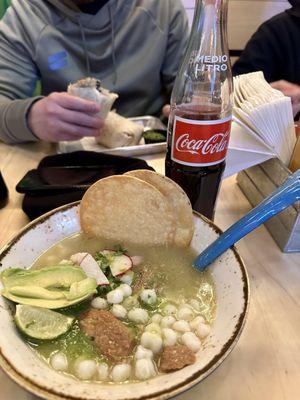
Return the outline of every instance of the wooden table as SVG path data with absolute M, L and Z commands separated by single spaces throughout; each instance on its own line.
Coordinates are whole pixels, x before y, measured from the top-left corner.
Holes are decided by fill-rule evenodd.
M 221 366 L 205 380 L 189 391 L 179 396 L 177 400 L 300 400 L 300 254 L 283 254 L 263 226 L 238 243 L 238 248 L 248 270 L 251 286 L 251 304 L 246 326 L 237 346 Z M 10 198 L 8 205 L 0 211 L 0 248 L 13 235 L 28 222 L 21 208 L 22 196 L 15 192 L 15 186 L 28 169 L 34 168 L 42 157 L 55 151 L 51 144 L 39 144 L 10 147 L 0 143 L 0 169 L 9 188 Z M 239 189 L 233 177 L 223 182 L 216 213 L 216 222 L 223 230 L 242 216 L 250 209 L 250 205 Z M 17 386 L 1 371 L 0 376 L 0 400 L 32 400 L 36 398 Z M 147 161 L 159 172 L 163 172 L 163 155 L 147 156 Z

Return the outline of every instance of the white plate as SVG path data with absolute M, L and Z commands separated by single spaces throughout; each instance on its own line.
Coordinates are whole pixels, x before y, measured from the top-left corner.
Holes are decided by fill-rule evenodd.
M 130 146 L 114 148 L 113 149 L 102 146 L 96 143 L 94 138 L 86 137 L 78 141 L 65 141 L 59 142 L 57 149 L 57 153 L 67 153 L 75 151 L 89 151 L 100 152 L 108 154 L 131 157 L 136 156 L 145 155 L 164 152 L 166 151 L 166 142 L 161 143 L 149 144 L 142 144 L 134 146 Z M 167 129 L 165 125 L 157 118 L 150 116 L 142 116 L 140 117 L 128 118 L 132 121 L 144 126 L 145 129 Z

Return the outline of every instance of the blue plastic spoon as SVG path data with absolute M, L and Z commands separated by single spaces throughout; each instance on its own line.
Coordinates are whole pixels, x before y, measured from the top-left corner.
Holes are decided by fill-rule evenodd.
M 193 266 L 201 272 L 218 257 L 222 254 L 235 243 L 269 219 L 297 201 L 300 200 L 300 168 L 286 180 L 283 185 L 279 187 L 276 191 L 229 228 L 222 234 L 198 256 L 194 262 Z

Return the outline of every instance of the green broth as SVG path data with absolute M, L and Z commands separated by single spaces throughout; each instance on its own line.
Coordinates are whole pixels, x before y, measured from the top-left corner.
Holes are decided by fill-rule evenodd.
M 157 312 L 161 313 L 165 304 L 169 303 L 177 305 L 188 302 L 192 299 L 197 299 L 201 305 L 200 313 L 209 324 L 213 321 L 216 307 L 216 299 L 212 277 L 209 272 L 200 273 L 191 267 L 196 255 L 191 249 L 184 249 L 173 247 L 142 247 L 125 245 L 127 253 L 132 256 L 137 255 L 142 256 L 143 260 L 140 266 L 133 269 L 136 277 L 143 268 L 151 271 L 151 278 L 148 282 L 148 288 L 155 288 L 157 292 L 159 301 L 154 308 L 147 308 L 150 316 Z M 62 337 L 50 342 L 42 343 L 29 343 L 33 349 L 38 352 L 48 363 L 52 354 L 61 351 L 67 356 L 70 362 L 69 373 L 73 374 L 74 363 L 77 358 L 90 358 L 100 361 L 106 360 L 97 351 L 92 341 L 81 331 L 77 321 L 70 331 Z M 40 268 L 59 264 L 64 259 L 68 260 L 72 254 L 79 252 L 88 252 L 93 254 L 104 249 L 113 249 L 116 244 L 102 240 L 91 238 L 81 233 L 63 240 L 51 248 L 35 261 L 32 268 Z M 62 311 L 79 317 L 80 313 L 90 307 L 90 302 L 83 304 Z M 132 331 L 136 339 L 140 338 L 144 325 L 137 326 L 133 323 L 127 320 L 123 321 Z
M 78 322 L 76 321 L 69 332 L 59 338 L 51 341 L 41 342 L 35 342 L 29 341 L 30 346 L 34 349 L 40 353 L 45 360 L 49 361 L 51 354 L 61 351 L 66 354 L 72 366 L 78 358 L 96 359 L 98 361 L 105 361 L 105 357 L 102 357 L 97 351 L 94 345 L 92 340 L 89 338 L 80 330 Z
M 201 312 L 209 323 L 212 321 L 214 316 L 216 303 L 213 280 L 209 272 L 200 273 L 192 267 L 192 263 L 196 256 L 196 252 L 191 249 L 185 249 L 174 247 L 154 246 L 156 247 L 141 247 L 129 245 L 124 245 L 129 255 L 142 255 L 143 259 L 142 266 L 153 270 L 153 283 L 157 285 L 163 281 L 163 287 L 160 288 L 163 295 L 171 301 L 178 303 L 182 303 L 186 299 L 197 298 L 203 306 Z M 71 236 L 61 241 L 50 249 L 37 259 L 31 268 L 39 268 L 56 265 L 63 259 L 69 259 L 72 254 L 79 252 L 87 252 L 94 254 L 98 251 L 104 249 L 113 249 L 116 243 L 113 243 L 89 237 L 82 233 Z

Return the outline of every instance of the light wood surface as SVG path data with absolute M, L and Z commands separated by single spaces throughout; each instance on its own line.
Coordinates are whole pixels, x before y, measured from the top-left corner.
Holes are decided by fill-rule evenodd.
M 260 227 L 241 241 L 237 246 L 248 270 L 251 287 L 251 295 L 250 310 L 244 331 L 235 349 L 218 369 L 196 387 L 177 397 L 178 400 L 299 400 L 300 394 L 300 254 L 282 254 L 264 227 Z M 8 205 L 0 211 L 0 247 L 6 243 L 12 235 L 25 225 L 28 221 L 21 209 L 22 196 L 15 192 L 15 186 L 23 175 L 30 169 L 34 168 L 43 156 L 54 152 L 54 146 L 41 144 L 10 147 L 0 143 L 0 168 L 8 185 L 10 193 L 10 200 Z M 251 209 L 250 205 L 237 186 L 234 177 L 223 182 L 216 213 L 216 223 L 224 230 Z M 0 400 L 37 400 L 34 396 L 21 389 L 0 370 Z M 147 161 L 159 172 L 163 172 L 164 155 L 147 156 Z

